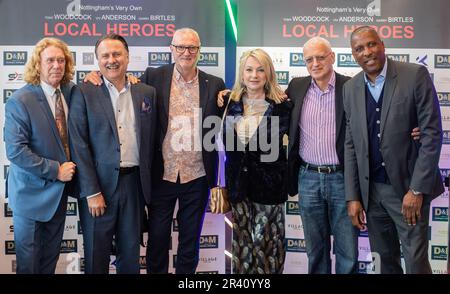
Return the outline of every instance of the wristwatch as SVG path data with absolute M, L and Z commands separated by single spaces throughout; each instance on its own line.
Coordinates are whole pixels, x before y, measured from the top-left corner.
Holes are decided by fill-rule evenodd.
M 422 195 L 422 193 L 413 189 L 411 189 L 412 192 L 414 196 L 419 196 L 421 193 Z

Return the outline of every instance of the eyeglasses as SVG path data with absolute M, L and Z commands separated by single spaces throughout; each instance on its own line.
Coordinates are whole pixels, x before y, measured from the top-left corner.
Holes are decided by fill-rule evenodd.
M 304 60 L 306 64 L 310 64 L 313 63 L 314 59 L 318 62 L 320 63 L 324 61 L 332 52 L 329 52 L 328 54 L 320 56 L 321 55 L 317 56 L 313 56 L 305 58 L 304 59 Z
M 190 54 L 194 54 L 198 52 L 200 47 L 198 46 L 180 46 L 172 44 L 171 45 L 175 48 L 176 52 L 181 54 L 185 52 L 187 48 Z

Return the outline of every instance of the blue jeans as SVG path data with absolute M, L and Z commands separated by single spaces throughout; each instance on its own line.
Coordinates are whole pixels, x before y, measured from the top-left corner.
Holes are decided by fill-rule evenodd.
M 336 256 L 336 263 L 335 272 L 339 274 L 357 273 L 358 255 L 358 235 L 357 230 L 352 224 L 350 219 L 347 214 L 344 187 L 344 176 L 342 171 L 328 174 L 320 173 L 300 167 L 298 184 L 299 190 L 299 208 L 304 230 L 306 248 L 308 259 L 308 272 L 316 274 L 331 274 L 331 260 L 330 255 L 331 243 L 330 236 L 334 235 L 334 252 Z

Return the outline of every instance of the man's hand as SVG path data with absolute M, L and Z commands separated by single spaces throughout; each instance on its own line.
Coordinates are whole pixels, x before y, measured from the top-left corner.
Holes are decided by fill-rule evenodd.
M 139 83 L 140 82 L 139 78 L 138 78 L 135 76 L 131 74 L 127 74 L 127 77 L 130 82 L 130 83 L 134 85 Z
M 57 179 L 62 182 L 68 182 L 72 180 L 74 173 L 75 175 L 76 164 L 72 162 L 64 162 L 64 163 L 60 165 L 58 170 Z
M 86 75 L 83 81 L 84 83 L 89 82 L 97 86 L 100 86 L 103 82 L 102 78 L 101 77 L 101 73 L 98 71 L 92 71 L 87 74 Z
M 217 96 L 217 103 L 218 107 L 222 107 L 224 105 L 224 101 L 223 97 L 232 91 L 228 89 L 226 89 L 221 91 L 220 91 Z
M 106 206 L 105 201 L 103 196 L 100 192 L 98 195 L 90 197 L 87 200 L 89 211 L 93 218 L 101 216 L 105 213 Z
M 357 227 L 359 230 L 363 229 L 363 225 L 365 222 L 365 216 L 363 208 L 361 202 L 359 201 L 353 200 L 355 201 L 349 201 L 347 202 L 347 206 L 348 214 L 351 219 L 353 226 Z
M 412 131 L 411 134 L 411 138 L 412 136 L 413 140 L 419 140 L 420 138 L 420 129 L 419 127 L 415 127 Z
M 423 201 L 423 194 L 415 195 L 413 193 L 410 189 L 403 198 L 402 209 L 401 213 L 403 214 L 405 222 L 409 225 L 416 225 L 417 221 L 421 218 L 421 209 Z

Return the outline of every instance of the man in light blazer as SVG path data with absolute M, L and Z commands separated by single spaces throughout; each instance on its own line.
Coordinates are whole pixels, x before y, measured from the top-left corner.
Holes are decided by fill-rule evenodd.
M 355 29 L 351 36 L 352 54 L 363 70 L 344 85 L 344 107 L 346 115 L 345 164 L 345 183 L 348 211 L 354 225 L 361 228 L 366 216 L 372 255 L 375 262 L 375 270 L 384 273 L 403 273 L 400 258 L 400 240 L 406 267 L 406 273 L 432 273 L 428 258 L 428 237 L 429 209 L 431 200 L 444 192 L 438 165 L 442 141 L 442 131 L 439 104 L 435 89 L 426 68 L 419 65 L 397 62 L 386 58 L 384 44 L 374 29 L 368 26 Z M 409 134 L 410 130 L 417 124 L 420 128 L 420 141 L 413 141 Z
M 4 135 L 7 159 L 11 162 L 7 182 L 7 194 L 13 214 L 14 234 L 18 274 L 54 274 L 59 255 L 64 229 L 68 195 L 73 195 L 71 181 L 75 171 L 75 165 L 71 160 L 68 146 L 67 117 L 71 100 L 82 96 L 79 88 L 71 82 L 74 71 L 72 55 L 64 42 L 54 38 L 44 38 L 37 43 L 31 58 L 25 67 L 25 80 L 28 84 L 15 92 L 8 100 L 5 107 L 5 118 Z
M 85 98 L 72 100 L 72 112 L 70 118 L 70 129 L 72 136 L 72 153 L 79 170 L 78 180 L 80 192 L 79 204 L 81 225 L 84 239 L 85 273 L 108 273 L 113 235 L 116 242 L 116 267 L 119 274 L 131 273 L 136 274 L 140 271 L 139 259 L 141 226 L 145 215 L 144 208 L 145 203 L 149 204 L 151 199 L 151 175 L 156 117 L 156 96 L 154 87 L 143 84 L 131 85 L 126 77 L 129 55 L 128 46 L 124 38 L 116 34 L 104 35 L 96 42 L 95 51 L 99 67 L 104 79 L 104 84 L 100 87 L 85 82 L 81 87 Z

